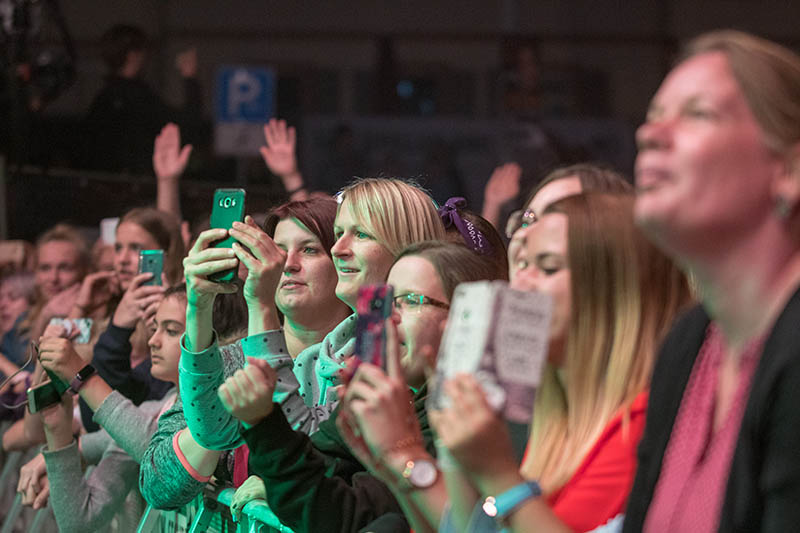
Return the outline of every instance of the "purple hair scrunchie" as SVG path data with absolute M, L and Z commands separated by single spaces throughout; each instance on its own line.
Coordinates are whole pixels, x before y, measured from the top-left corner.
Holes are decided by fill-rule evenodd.
M 493 249 L 483 233 L 475 227 L 473 223 L 462 218 L 458 211 L 467 207 L 467 201 L 462 197 L 452 197 L 442 206 L 438 209 L 438 213 L 445 227 L 449 228 L 454 225 L 464 240 L 467 247 L 480 254 L 484 255 L 488 255 L 492 253 Z

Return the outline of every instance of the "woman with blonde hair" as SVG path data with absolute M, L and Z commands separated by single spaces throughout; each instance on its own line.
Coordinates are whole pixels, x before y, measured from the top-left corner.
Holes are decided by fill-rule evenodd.
M 703 302 L 677 323 L 665 340 L 654 372 L 646 428 L 639 452 L 640 461 L 626 516 L 624 532 L 695 531 L 791 531 L 800 523 L 800 409 L 800 334 L 800 56 L 774 43 L 736 31 L 717 31 L 692 40 L 653 98 L 645 122 L 638 131 L 636 220 L 650 239 L 694 275 Z
M 19 331 L 26 332 L 29 339 L 36 339 L 44 330 L 51 318 L 67 316 L 77 297 L 83 279 L 90 271 L 90 257 L 88 245 L 77 229 L 68 224 L 61 223 L 49 229 L 39 237 L 36 243 L 36 265 L 34 270 L 36 286 L 35 299 L 26 317 L 19 325 Z

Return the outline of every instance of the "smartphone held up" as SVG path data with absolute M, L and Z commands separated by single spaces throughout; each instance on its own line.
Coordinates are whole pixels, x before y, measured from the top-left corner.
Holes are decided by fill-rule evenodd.
M 213 229 L 221 229 L 230 230 L 235 222 L 243 222 L 245 213 L 245 193 L 244 189 L 218 189 L 215 191 L 210 220 L 210 227 Z M 235 267 L 227 270 L 209 275 L 208 278 L 213 281 L 223 283 L 231 282 L 235 279 L 237 270 Z M 228 237 L 213 244 L 214 248 L 231 248 L 235 240 L 230 235 Z
M 389 285 L 379 284 L 360 287 L 357 299 L 356 310 L 358 316 L 356 327 L 356 344 L 355 351 L 360 361 L 367 362 L 386 370 L 386 339 L 385 322 L 392 314 L 393 288 Z
M 164 258 L 164 250 L 141 250 L 139 254 L 139 259 L 138 274 L 149 273 L 153 274 L 152 278 L 144 282 L 143 285 L 158 286 L 162 286 L 162 278 Z

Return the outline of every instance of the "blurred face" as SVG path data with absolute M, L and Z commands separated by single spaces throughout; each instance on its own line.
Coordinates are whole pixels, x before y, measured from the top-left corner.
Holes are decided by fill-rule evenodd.
M 404 302 L 394 308 L 393 319 L 397 325 L 401 362 L 407 382 L 411 387 L 420 388 L 425 380 L 424 368 L 425 364 L 420 352 L 423 347 L 430 346 L 434 355 L 438 352 L 442 333 L 440 325 L 448 317 L 448 310 L 442 307 L 420 302 L 417 298 L 415 303 Z M 388 277 L 387 283 L 393 286 L 395 297 L 410 294 L 426 297 L 445 304 L 450 304 L 438 275 L 433 265 L 427 260 L 420 257 L 408 256 L 402 258 L 392 267 Z
M 350 209 L 349 204 L 346 200 L 339 208 L 334 225 L 334 230 L 337 240 L 331 250 L 338 277 L 338 282 L 336 288 L 336 296 L 355 311 L 358 290 L 362 285 L 384 283 L 394 259 L 389 250 L 376 240 L 368 228 L 357 222 Z
M 159 306 L 150 330 L 151 334 L 148 343 L 151 353 L 151 374 L 156 378 L 178 385 L 178 366 L 181 352 L 180 343 L 180 338 L 185 329 L 186 309 L 186 302 L 176 294 L 163 300 Z
M 572 176 L 556 180 L 549 183 L 539 190 L 526 207 L 538 216 L 550 205 L 564 198 L 582 193 L 582 186 L 580 180 L 577 176 Z M 524 244 L 527 228 L 519 228 L 514 234 L 509 244 L 508 251 L 508 255 L 512 272 L 514 267 L 512 259 L 519 251 Z
M 132 278 L 137 275 L 140 251 L 160 248 L 153 236 L 137 224 L 130 222 L 124 222 L 118 226 L 116 234 L 116 241 L 114 245 L 114 269 L 117 273 L 122 290 L 127 290 Z
M 97 254 L 94 266 L 95 270 L 100 271 L 110 271 L 114 270 L 114 265 L 115 253 L 114 246 L 110 245 L 103 245 L 99 248 L 99 252 Z
M 338 280 L 337 273 L 332 260 L 327 254 L 316 235 L 307 229 L 304 225 L 294 218 L 280 220 L 275 228 L 274 240 L 277 246 L 286 252 L 286 261 L 275 297 L 276 306 L 290 319 L 300 312 L 327 309 L 340 304 L 335 292 Z
M 568 246 L 567 238 L 568 220 L 565 214 L 557 213 L 545 214 L 538 222 L 529 227 L 524 245 L 513 259 L 510 287 L 520 290 L 541 292 L 550 295 L 553 301 L 553 312 L 550 328 L 550 342 L 549 361 L 556 365 L 560 365 L 567 331 L 571 315 L 571 281 L 567 254 Z
M 36 284 L 44 297 L 48 300 L 60 292 L 76 283 L 80 282 L 82 273 L 79 266 L 80 260 L 79 251 L 70 241 L 51 241 L 38 246 L 37 265 L 35 277 Z
M 757 222 L 771 211 L 770 178 L 780 173 L 784 166 L 780 158 L 765 146 L 764 137 L 731 73 L 727 60 L 722 53 L 714 52 L 695 56 L 678 65 L 667 77 L 652 100 L 646 121 L 637 132 L 639 151 L 636 163 L 636 196 L 635 213 L 638 223 L 668 248 L 682 247 L 689 252 L 727 246 L 727 236 L 738 240 L 745 233 L 759 227 Z
M 15 290 L 10 282 L 5 282 L 0 285 L 0 333 L 8 331 L 12 328 L 18 317 L 27 310 L 29 306 L 27 298 L 18 291 Z

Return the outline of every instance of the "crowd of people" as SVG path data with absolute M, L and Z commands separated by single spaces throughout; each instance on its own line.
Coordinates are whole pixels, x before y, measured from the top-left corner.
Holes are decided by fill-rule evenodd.
M 690 41 L 652 99 L 638 136 L 635 182 L 603 166 L 586 162 L 552 170 L 506 222 L 499 207 L 519 195 L 520 165 L 502 165 L 487 182 L 483 216 L 469 210 L 462 198 L 436 199 L 407 179 L 356 178 L 333 197 L 306 189 L 295 153 L 295 130 L 278 119 L 265 125 L 264 163 L 284 181 L 288 200 L 265 214 L 249 214 L 228 229 L 204 227 L 192 234 L 180 218 L 180 177 L 191 155 L 174 123 L 165 126 L 154 142 L 153 162 L 159 190 L 155 205 L 121 213 L 113 238 L 88 245 L 78 229 L 62 223 L 43 233 L 35 244 L 3 242 L 5 262 L 0 280 L 0 361 L 4 451 L 42 449 L 20 471 L 17 489 L 24 503 L 38 509 L 50 503 L 61 531 L 99 531 L 113 523 L 118 531 L 133 531 L 146 503 L 158 509 L 180 510 L 201 495 L 209 482 L 237 488 L 229 512 L 236 521 L 249 501 L 263 499 L 282 525 L 299 532 L 560 532 L 791 531 L 800 521 L 800 414 L 795 401 L 800 382 L 800 306 L 800 56 L 775 43 L 736 31 L 716 31 Z M 475 374 L 459 373 L 437 385 L 435 367 L 458 285 L 478 281 L 506 282 L 511 290 L 546 294 L 552 303 L 546 354 L 523 458 L 515 454 L 509 425 Z M 393 287 L 392 310 L 385 324 L 385 366 L 372 365 L 357 354 L 359 290 L 384 283 Z M 60 401 L 35 413 L 24 407 L 28 389 L 50 379 L 70 384 Z M 137 268 L 141 250 L 164 251 L 162 280 Z M 431 404 L 435 384 L 450 402 Z M 214 281 L 233 268 L 233 282 Z M 229 236 L 231 248 L 213 246 Z

